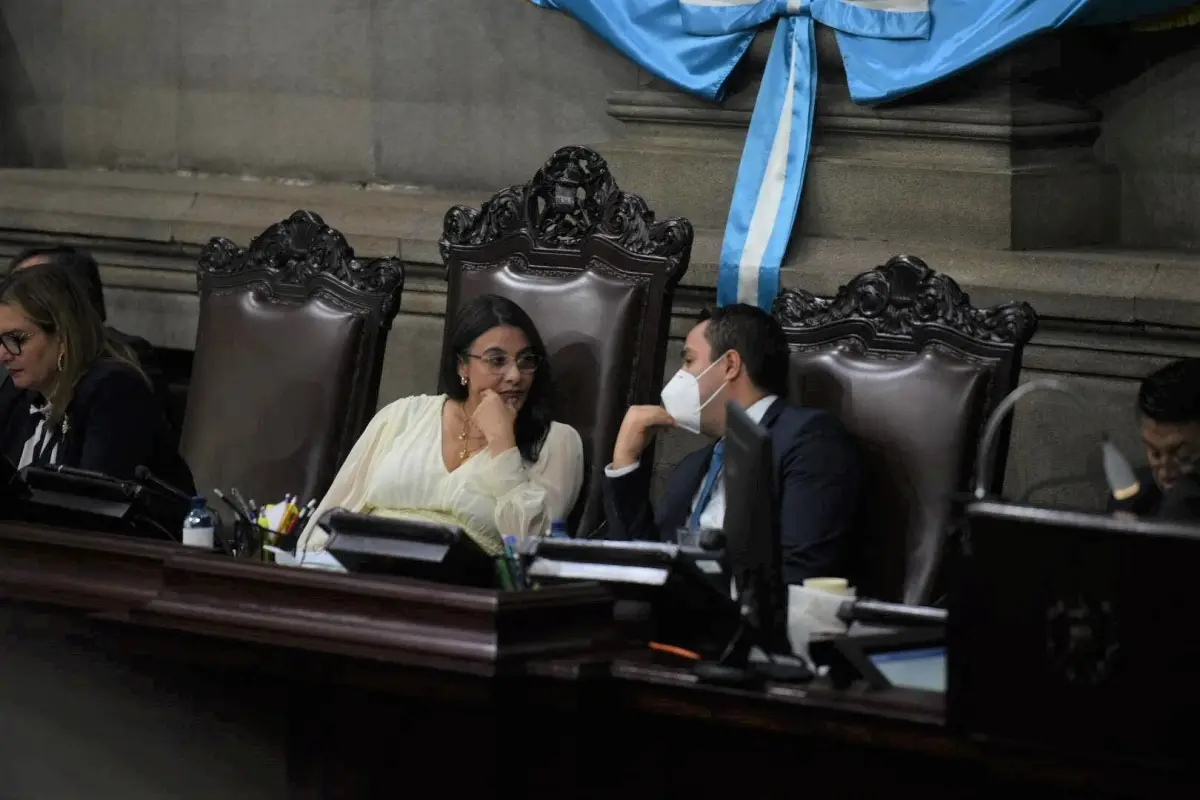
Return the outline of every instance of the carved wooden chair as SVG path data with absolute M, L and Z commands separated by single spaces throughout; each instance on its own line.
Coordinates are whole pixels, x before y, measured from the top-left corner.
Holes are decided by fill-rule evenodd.
M 687 269 L 693 236 L 691 224 L 683 218 L 658 221 L 640 197 L 619 190 L 602 157 L 585 147 L 565 147 L 555 152 L 529 183 L 500 191 L 478 210 L 458 205 L 447 212 L 440 244 L 449 286 L 443 352 L 448 345 L 455 313 L 464 303 L 481 294 L 499 294 L 517 303 L 530 315 L 545 342 L 557 393 L 555 420 L 574 426 L 583 440 L 587 469 L 584 487 L 569 522 L 581 536 L 596 533 L 604 519 L 601 483 L 623 415 L 631 403 L 656 402 L 662 384 L 673 291 Z
M 201 492 L 234 487 L 261 501 L 274 501 L 291 492 L 303 498 L 322 496 L 375 410 L 387 333 L 397 312 L 404 279 L 403 265 L 395 257 L 358 262 L 344 237 L 311 211 L 297 211 L 284 221 L 270 226 L 244 250 L 225 238 L 213 238 L 203 250 L 198 265 L 200 311 L 197 342 L 181 446 Z
M 971 306 L 969 298 L 951 278 L 933 270 L 918 258 L 900 255 L 850 281 L 830 300 L 799 290 L 786 290 L 778 296 L 773 311 L 785 329 L 792 351 L 792 395 L 799 403 L 836 412 L 862 445 L 867 477 L 860 541 L 855 543 L 861 595 L 910 603 L 929 603 L 939 597 L 941 569 L 953 495 L 970 487 L 977 440 L 985 420 L 997 403 L 1017 385 L 1023 349 L 1037 329 L 1037 315 L 1027 303 L 1013 303 L 982 309 Z M 998 491 L 1003 478 L 1009 431 L 1004 429 L 995 452 L 994 489 Z

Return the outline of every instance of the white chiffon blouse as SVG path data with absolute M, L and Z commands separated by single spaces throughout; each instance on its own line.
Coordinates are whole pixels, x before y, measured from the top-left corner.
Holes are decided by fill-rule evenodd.
M 443 460 L 442 413 L 446 395 L 404 397 L 379 411 L 358 440 L 302 534 L 297 549 L 321 550 L 329 537 L 317 524 L 326 511 L 337 508 L 395 518 L 443 522 L 459 525 L 491 555 L 503 553 L 503 537 L 515 535 L 519 539 L 547 535 L 553 521 L 567 518 L 577 498 L 583 481 L 584 462 L 581 438 L 572 427 L 556 422 L 551 425 L 536 462 L 526 463 L 516 447 L 494 456 L 486 447 L 450 473 Z

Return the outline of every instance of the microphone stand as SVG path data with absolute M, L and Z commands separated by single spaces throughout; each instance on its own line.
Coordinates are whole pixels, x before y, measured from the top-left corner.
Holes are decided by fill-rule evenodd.
M 181 490 L 154 475 L 147 467 L 139 465 L 135 470 L 135 479 L 144 484 L 149 483 L 161 491 L 181 499 L 190 504 L 192 498 Z
M 1070 398 L 1085 417 L 1089 419 L 1100 433 L 1100 445 L 1103 455 L 1105 478 L 1112 496 L 1118 500 L 1125 500 L 1136 495 L 1140 491 L 1140 486 L 1128 461 L 1110 440 L 1108 433 L 1084 398 L 1067 382 L 1056 379 L 1038 379 L 1022 384 L 1001 400 L 988 419 L 980 439 L 976 456 L 975 482 L 972 494 L 974 500 L 984 500 L 991 494 L 992 464 L 990 457 L 1002 425 L 1017 403 L 1030 394 L 1037 392 L 1053 392 Z
M 172 523 L 181 523 L 186 514 L 191 502 L 191 497 L 181 490 L 156 476 L 145 465 L 138 465 L 134 471 L 135 479 L 146 492 L 144 496 L 148 507 L 142 509 L 141 518 L 150 523 L 152 527 L 165 534 L 174 541 L 182 541 L 178 534 L 170 531 L 160 521 L 160 515 L 162 519 L 169 517 Z

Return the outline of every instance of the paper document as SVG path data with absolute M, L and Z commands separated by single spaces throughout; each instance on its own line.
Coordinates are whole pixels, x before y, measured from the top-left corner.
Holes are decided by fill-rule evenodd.
M 327 551 L 302 551 L 298 554 L 293 554 L 271 545 L 267 545 L 263 548 L 272 553 L 275 559 L 275 563 L 283 566 L 322 569 L 345 573 L 349 571 Z

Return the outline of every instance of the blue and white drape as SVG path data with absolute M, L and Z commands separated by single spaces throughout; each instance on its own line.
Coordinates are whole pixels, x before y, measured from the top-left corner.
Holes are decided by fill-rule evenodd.
M 776 33 L 749 128 L 724 234 L 718 277 L 718 303 L 745 302 L 769 308 L 779 288 L 779 272 L 797 215 L 810 143 L 817 86 L 814 22 L 835 29 L 853 100 L 868 103 L 893 99 L 967 68 L 1033 35 L 1068 24 L 1109 23 L 1187 7 L 1197 0 L 741 0 L 529 0 L 537 6 L 565 11 L 651 73 L 705 99 L 719 100 L 729 74 L 750 45 L 758 26 L 776 19 Z

